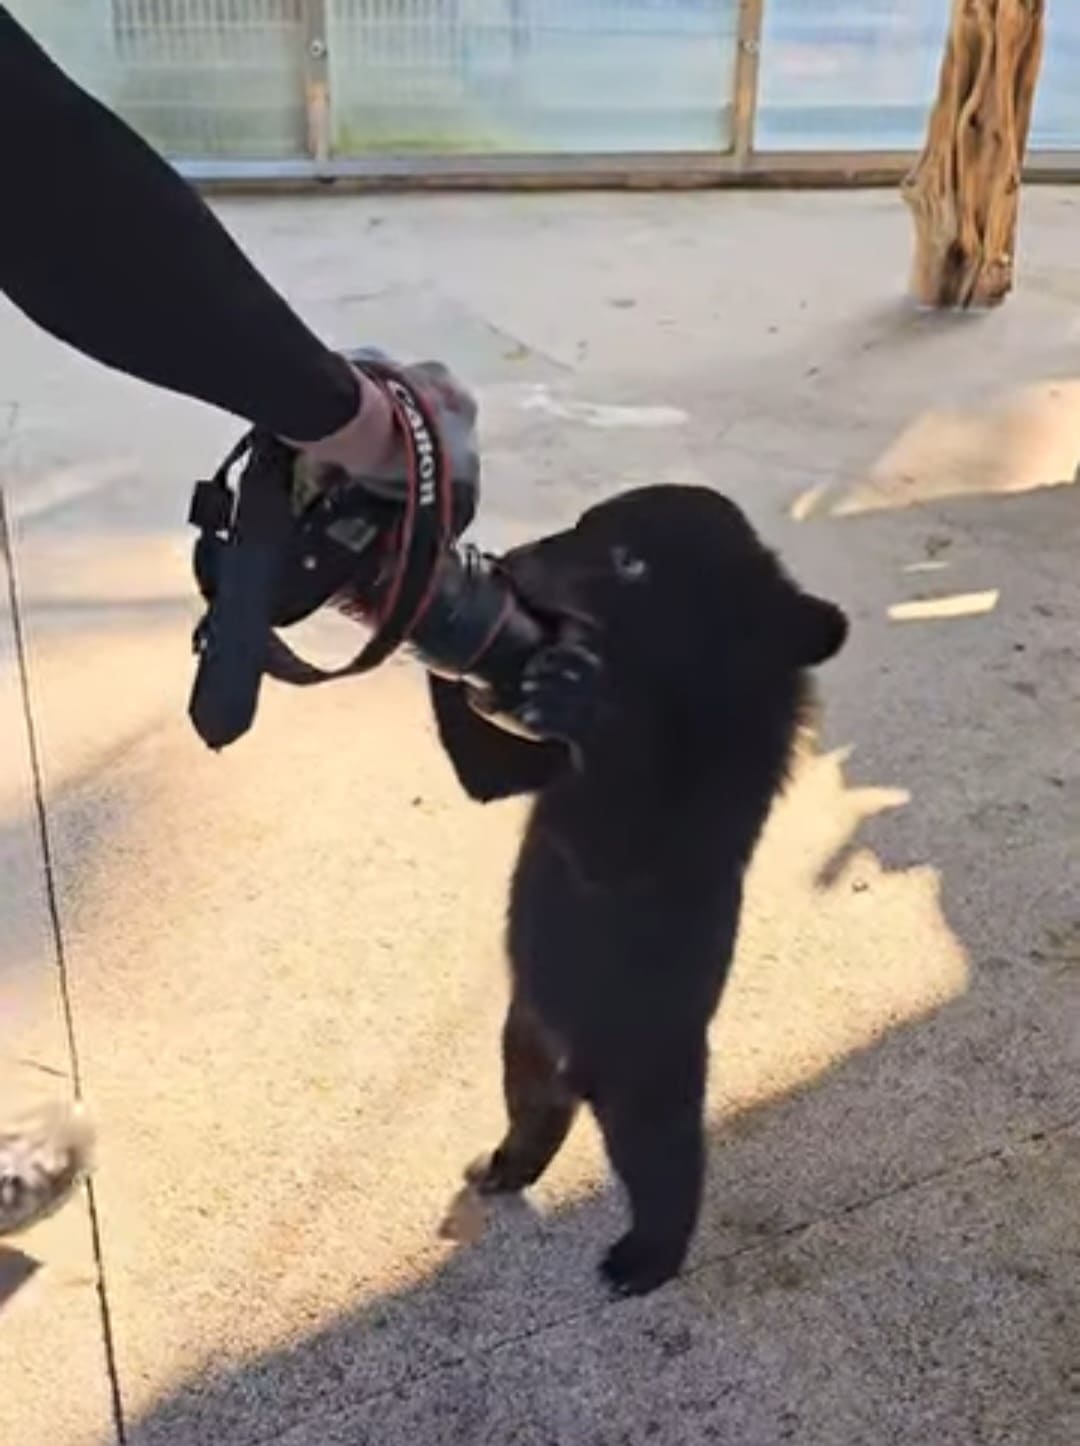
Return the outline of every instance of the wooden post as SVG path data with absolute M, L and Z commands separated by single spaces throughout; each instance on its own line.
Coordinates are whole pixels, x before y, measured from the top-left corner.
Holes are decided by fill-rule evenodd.
M 911 288 L 919 301 L 937 307 L 993 306 L 1003 301 L 1013 286 L 1021 177 L 1043 48 L 1045 0 L 953 0 L 950 28 L 924 151 L 901 190 L 913 213 L 917 241 Z
M 736 56 L 732 119 L 732 150 L 739 168 L 747 166 L 753 152 L 758 91 L 764 0 L 740 0 L 737 25 Z
M 308 152 L 319 166 L 325 166 L 329 158 L 330 148 L 330 120 L 327 0 L 303 0 L 304 40 L 305 44 L 304 81 Z

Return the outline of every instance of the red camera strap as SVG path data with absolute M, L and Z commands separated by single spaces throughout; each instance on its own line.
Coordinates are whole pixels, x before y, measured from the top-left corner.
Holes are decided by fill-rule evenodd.
M 384 391 L 394 411 L 406 452 L 406 495 L 394 547 L 395 566 L 375 623 L 375 630 L 359 654 L 339 669 L 323 670 L 303 660 L 273 630 L 270 634 L 265 669 L 267 675 L 296 686 L 307 686 L 372 670 L 384 661 L 408 638 L 430 602 L 441 558 L 452 541 L 452 477 L 449 461 L 442 447 L 439 429 L 428 403 L 400 371 L 382 362 L 364 361 L 364 374 Z

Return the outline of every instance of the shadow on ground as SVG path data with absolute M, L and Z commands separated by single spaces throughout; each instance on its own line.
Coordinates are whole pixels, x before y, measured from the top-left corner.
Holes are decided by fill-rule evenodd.
M 30 1280 L 40 1267 L 40 1262 L 16 1249 L 5 1246 L 0 1248 L 0 1310 Z

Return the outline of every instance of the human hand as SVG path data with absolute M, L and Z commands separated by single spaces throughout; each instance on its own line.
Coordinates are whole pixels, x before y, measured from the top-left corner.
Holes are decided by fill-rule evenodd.
M 343 472 L 377 496 L 398 504 L 407 496 L 408 449 L 393 406 L 377 376 L 378 366 L 395 365 L 383 352 L 367 347 L 346 354 L 356 375 L 360 391 L 360 405 L 354 418 L 337 432 L 317 441 L 298 445 L 307 486 L 317 491 Z M 477 406 L 471 394 L 443 363 L 430 361 L 395 367 L 426 404 L 451 471 L 456 496 L 467 494 L 473 512 L 479 487 L 480 469 L 476 430 Z

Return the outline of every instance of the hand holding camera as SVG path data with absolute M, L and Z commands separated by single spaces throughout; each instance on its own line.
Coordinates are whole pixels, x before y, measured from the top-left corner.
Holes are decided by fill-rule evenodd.
M 538 615 L 523 605 L 497 561 L 457 541 L 476 513 L 480 477 L 475 402 L 440 363 L 398 367 L 370 349 L 349 356 L 361 380 L 363 398 L 355 421 L 330 438 L 300 449 L 255 431 L 240 441 L 212 480 L 196 485 L 190 520 L 201 530 L 195 553 L 195 575 L 209 608 L 194 637 L 200 660 L 190 711 L 198 734 L 214 749 L 236 741 L 253 723 L 263 673 L 300 687 L 371 670 L 402 645 L 408 645 L 431 671 L 467 682 L 475 692 L 479 710 L 494 723 L 534 737 L 562 736 L 565 718 L 553 717 L 553 733 L 544 732 L 546 716 L 566 711 L 552 705 L 552 676 L 579 692 L 578 707 L 586 706 L 595 660 L 547 673 L 540 693 L 535 675 L 525 687 L 529 666 L 559 644 L 565 618 Z M 374 630 L 364 649 L 344 668 L 328 672 L 302 660 L 275 631 L 329 603 Z M 230 468 L 246 460 L 238 489 L 231 486 Z

